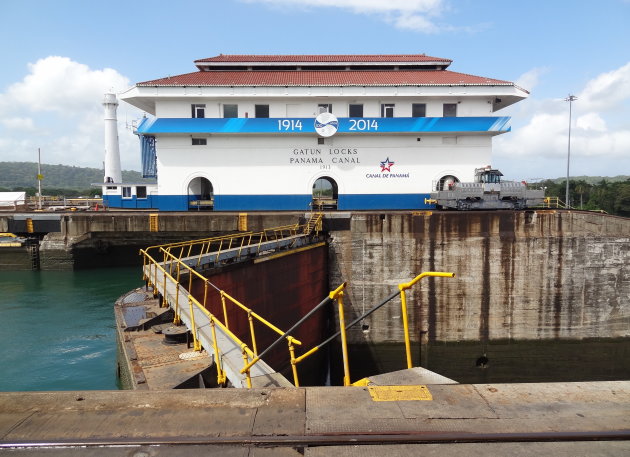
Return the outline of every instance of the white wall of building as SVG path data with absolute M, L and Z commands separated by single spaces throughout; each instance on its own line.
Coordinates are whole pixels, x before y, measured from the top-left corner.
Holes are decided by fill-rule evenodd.
M 201 176 L 211 180 L 215 194 L 232 195 L 281 195 L 310 194 L 315 180 L 323 175 L 336 179 L 340 194 L 388 194 L 427 193 L 432 190 L 432 184 L 445 175 L 454 175 L 464 181 L 472 181 L 474 168 L 490 163 L 491 139 L 489 135 L 447 136 L 437 135 L 412 136 L 408 135 L 367 136 L 338 135 L 326 139 L 323 145 L 318 144 L 317 137 L 292 135 L 279 136 L 265 135 L 215 135 L 207 136 L 207 146 L 195 146 L 191 144 L 191 135 L 160 137 L 158 159 L 159 191 L 160 195 L 186 195 L 188 183 L 194 178 Z M 389 171 L 382 171 L 381 162 L 388 160 L 393 163 Z

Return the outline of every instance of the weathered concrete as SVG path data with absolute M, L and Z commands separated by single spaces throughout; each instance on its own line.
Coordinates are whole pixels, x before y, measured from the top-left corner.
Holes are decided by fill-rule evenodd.
M 14 213 L 0 214 L 0 225 L 15 233 L 26 234 L 26 218 L 33 219 L 34 235 L 42 237 L 40 253 L 40 268 L 46 270 L 60 270 L 142 264 L 137 251 L 149 246 L 236 232 L 239 228 L 239 217 L 241 222 L 245 221 L 246 230 L 257 231 L 266 228 L 295 224 L 300 217 L 304 217 L 304 212 L 225 213 L 200 212 L 172 213 L 103 211 L 99 212 L 32 213 Z M 158 231 L 150 231 L 150 214 L 158 214 Z
M 31 270 L 32 266 L 31 257 L 26 247 L 0 247 L 0 270 Z
M 350 230 L 331 231 L 330 287 L 347 280 L 349 284 L 345 302 L 356 317 L 396 290 L 397 284 L 408 281 L 423 271 L 447 271 L 456 273 L 455 279 L 428 279 L 418 284 L 408 292 L 411 337 L 418 342 L 421 337 L 430 341 L 471 341 L 605 337 L 629 337 L 630 330 L 630 219 L 592 213 L 564 211 L 442 212 L 410 214 L 352 214 Z M 358 327 L 349 334 L 354 343 L 402 341 L 403 335 L 398 298 L 393 305 L 379 311 L 366 320 L 369 329 Z
M 455 448 L 442 448 L 449 456 L 470 448 L 473 455 L 480 455 L 480 448 L 492 456 L 503 450 L 520 456 L 559 449 L 564 456 L 570 447 L 573 456 L 620 455 L 627 453 L 630 436 L 630 382 L 494 385 L 427 385 L 432 400 L 410 400 L 374 401 L 368 387 L 337 387 L 286 389 L 151 391 L 0 393 L 0 447 L 17 449 L 29 456 L 41 451 L 67 456 L 70 449 L 81 448 L 84 453 L 100 450 L 96 455 L 166 455 L 173 445 L 187 449 L 190 456 L 219 450 L 207 446 L 223 446 L 224 455 L 258 455 L 247 452 L 233 454 L 239 446 L 267 447 L 277 451 L 273 456 L 284 450 L 300 450 L 307 455 L 343 455 L 367 444 L 383 450 L 377 455 L 400 455 L 403 450 L 420 455 L 436 455 L 435 442 L 445 447 L 464 442 Z M 585 440 L 603 439 L 603 441 L 581 443 Z

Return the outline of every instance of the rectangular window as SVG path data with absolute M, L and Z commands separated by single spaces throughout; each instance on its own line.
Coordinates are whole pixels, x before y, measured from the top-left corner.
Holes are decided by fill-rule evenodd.
M 363 117 L 363 104 L 349 104 L 349 117 L 355 117 L 353 118 L 360 117 L 358 118 Z
M 147 197 L 147 190 L 146 186 L 136 186 L 136 195 L 138 199 L 146 199 Z
M 130 199 L 132 195 L 131 192 L 132 188 L 129 186 L 123 186 L 122 189 L 122 198 L 126 199 Z
M 394 116 L 394 104 L 381 104 L 381 117 L 388 118 L 393 118 Z
M 426 104 L 422 103 L 422 104 L 418 103 L 414 103 L 413 105 L 412 103 L 412 117 L 426 117 Z
M 224 104 L 223 107 L 223 117 L 226 118 L 237 118 L 238 116 L 238 105 L 234 104 Z
M 455 103 L 446 103 L 444 104 L 443 105 L 443 117 L 456 117 L 457 115 L 457 104 Z
M 318 113 L 320 113 L 327 112 L 332 113 L 332 104 L 318 104 Z
M 192 138 L 192 145 L 207 145 L 207 139 L 205 138 Z
M 269 118 L 269 105 L 255 105 L 255 117 L 258 118 Z
M 192 104 L 191 107 L 192 114 L 192 118 L 205 118 L 205 111 L 206 105 L 204 104 Z

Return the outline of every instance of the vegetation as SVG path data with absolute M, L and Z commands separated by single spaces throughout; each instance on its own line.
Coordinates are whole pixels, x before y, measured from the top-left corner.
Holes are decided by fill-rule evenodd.
M 569 191 L 571 202 L 571 206 L 575 208 L 589 210 L 603 210 L 610 214 L 630 217 L 630 177 L 624 177 L 627 179 L 613 181 L 602 178 L 597 182 L 593 183 L 581 177 L 579 179 L 573 178 L 569 180 Z M 546 188 L 545 195 L 551 197 L 557 197 L 564 202 L 566 194 L 566 179 L 562 180 L 548 180 L 542 181 L 541 185 Z
M 85 195 L 100 193 L 100 188 L 90 187 L 94 183 L 101 183 L 103 179 L 103 169 L 94 168 L 41 164 L 41 172 L 43 176 L 42 185 L 42 193 L 49 195 L 64 195 L 68 196 Z M 31 162 L 0 162 L 0 190 L 36 192 L 37 184 L 37 163 Z M 137 183 L 148 182 L 155 182 L 155 180 L 141 178 L 141 173 L 134 171 L 122 171 L 123 181 Z

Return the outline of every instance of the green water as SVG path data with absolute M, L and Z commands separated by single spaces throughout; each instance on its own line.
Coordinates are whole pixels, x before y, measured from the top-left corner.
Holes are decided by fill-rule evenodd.
M 40 391 L 117 389 L 116 368 L 116 343 L 113 304 L 119 296 L 132 289 L 142 285 L 140 267 L 70 271 L 0 271 L 0 341 L 2 345 L 0 352 L 0 391 Z

